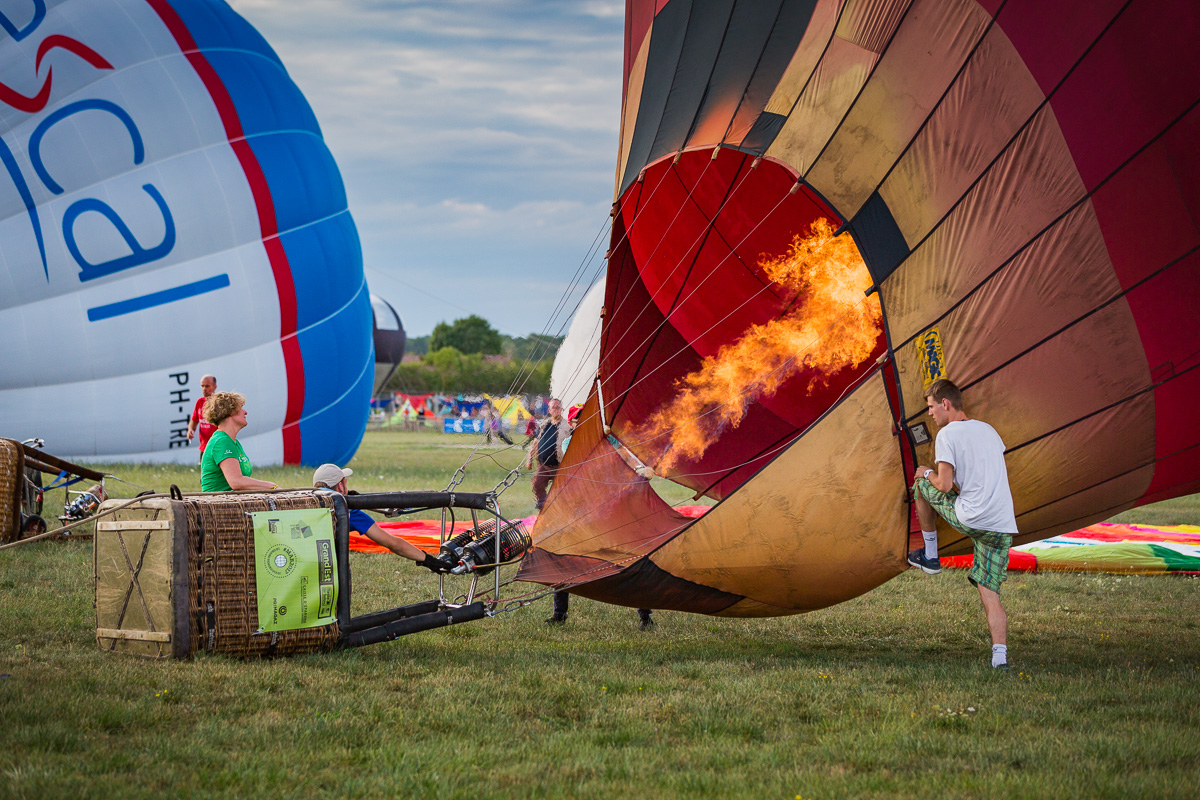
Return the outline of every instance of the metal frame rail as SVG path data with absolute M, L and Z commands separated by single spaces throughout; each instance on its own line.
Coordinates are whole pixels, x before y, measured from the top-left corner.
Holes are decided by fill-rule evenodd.
M 453 536 L 454 508 L 470 510 L 473 529 L 479 527 L 479 512 L 483 511 L 495 518 L 495 562 L 488 565 L 495 576 L 491 601 L 475 601 L 481 574 L 472 570 L 470 586 L 463 602 L 450 601 L 445 594 L 445 574 L 439 574 L 438 599 L 352 617 L 343 632 L 339 647 L 348 648 L 392 640 L 408 634 L 475 620 L 491 615 L 500 602 L 500 567 L 510 562 L 503 562 L 500 535 L 502 528 L 509 522 L 501 514 L 496 493 L 473 493 L 446 491 L 406 491 L 381 493 L 353 494 L 344 497 L 349 509 L 384 511 L 402 509 L 388 516 L 437 509 L 442 509 L 439 545 Z

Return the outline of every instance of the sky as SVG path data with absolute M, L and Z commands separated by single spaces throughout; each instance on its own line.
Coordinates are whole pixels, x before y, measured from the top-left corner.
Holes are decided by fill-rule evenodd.
M 565 311 L 555 311 L 582 264 L 590 278 L 602 264 L 591 252 L 599 234 L 599 255 L 607 248 L 608 213 L 612 202 L 620 112 L 624 1 L 614 0 L 231 0 L 232 7 L 264 35 L 312 106 L 345 182 L 350 208 L 360 236 L 368 285 L 396 308 L 410 337 L 429 334 L 436 324 L 476 313 L 510 336 L 559 331 L 585 286 L 573 293 Z

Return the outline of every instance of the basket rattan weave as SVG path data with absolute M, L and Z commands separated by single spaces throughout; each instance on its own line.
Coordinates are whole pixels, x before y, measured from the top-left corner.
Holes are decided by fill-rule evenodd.
M 132 502 L 111 500 L 101 507 L 93 552 L 98 644 L 103 650 L 159 658 L 186 658 L 201 651 L 250 658 L 330 650 L 339 642 L 341 622 L 349 620 L 350 579 L 346 553 L 347 525 L 346 509 L 343 496 L 325 492 L 297 491 L 267 494 L 219 494 L 145 498 Z M 259 633 L 255 548 L 252 511 L 333 508 L 339 583 L 336 623 L 289 631 Z
M 340 635 L 338 624 L 275 633 L 257 634 L 258 622 L 254 537 L 250 512 L 324 507 L 332 508 L 333 496 L 328 493 L 297 492 L 271 495 L 215 495 L 211 497 L 186 497 L 183 501 L 191 535 L 188 566 L 190 591 L 189 610 L 191 652 L 208 651 L 243 657 L 256 657 L 328 650 L 334 647 Z
M 21 503 L 23 487 L 23 451 L 21 445 L 15 440 L 0 438 L 0 545 L 17 541 L 21 534 Z

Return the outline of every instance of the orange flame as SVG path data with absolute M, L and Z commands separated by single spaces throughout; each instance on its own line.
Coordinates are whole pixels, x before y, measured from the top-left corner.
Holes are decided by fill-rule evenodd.
M 882 313 L 878 297 L 864 297 L 864 290 L 872 284 L 869 272 L 850 236 L 835 237 L 830 222 L 820 218 L 812 224 L 808 237 L 795 236 L 785 255 L 760 261 L 760 268 L 776 283 L 799 293 L 797 305 L 780 318 L 751 326 L 738 340 L 720 348 L 716 355 L 705 359 L 699 369 L 674 383 L 678 395 L 654 414 L 639 430 L 639 439 L 647 442 L 668 434 L 670 440 L 656 466 L 661 475 L 680 461 L 698 459 L 726 426 L 738 427 L 750 405 L 761 397 L 773 395 L 782 384 L 805 367 L 822 373 L 810 381 L 805 391 L 810 392 L 840 370 L 859 365 L 871 355 L 881 333 Z

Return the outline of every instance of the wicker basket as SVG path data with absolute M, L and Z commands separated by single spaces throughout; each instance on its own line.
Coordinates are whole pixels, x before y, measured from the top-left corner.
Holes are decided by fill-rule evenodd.
M 23 448 L 15 440 L 0 438 L 0 545 L 16 541 L 21 537 L 21 504 L 23 488 L 23 475 L 24 469 Z
M 98 642 L 103 650 L 136 654 L 152 658 L 184 658 L 201 651 L 244 657 L 285 655 L 333 649 L 349 616 L 348 524 L 344 498 L 334 493 L 304 491 L 273 494 L 220 494 L 187 496 L 180 499 L 146 498 L 98 521 L 94 543 L 94 566 Z M 250 511 L 332 508 L 335 520 L 335 542 L 340 588 L 337 607 L 338 623 L 299 630 L 259 633 L 254 540 Z M 100 512 L 120 504 L 109 500 Z

